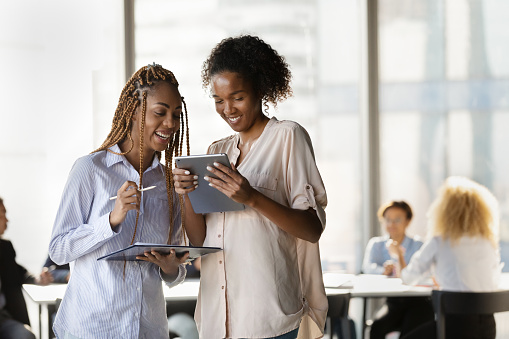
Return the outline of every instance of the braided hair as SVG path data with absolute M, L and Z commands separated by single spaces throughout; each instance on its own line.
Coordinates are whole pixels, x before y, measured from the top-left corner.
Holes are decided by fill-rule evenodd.
M 131 133 L 132 123 L 132 118 L 137 109 L 141 104 L 140 143 L 140 160 L 139 173 L 140 177 L 138 187 L 140 190 L 143 186 L 143 152 L 144 140 L 143 140 L 146 111 L 147 93 L 155 84 L 162 82 L 166 82 L 178 88 L 178 83 L 173 73 L 159 65 L 154 63 L 140 68 L 137 72 L 132 75 L 122 90 L 112 123 L 112 127 L 106 139 L 100 147 L 92 152 L 93 153 L 105 150 L 112 153 L 120 155 L 124 155 L 128 153 L 133 149 L 134 143 Z M 164 166 L 169 209 L 170 213 L 170 229 L 168 239 L 170 245 L 174 227 L 173 207 L 174 185 L 172 171 L 173 157 L 182 155 L 184 132 L 186 137 L 187 155 L 190 155 L 188 116 L 186 104 L 183 97 L 182 98 L 184 109 L 180 117 L 180 128 L 171 137 L 164 154 L 165 159 Z M 132 146 L 125 152 L 117 153 L 108 148 L 128 140 Z M 133 244 L 135 237 L 140 213 L 138 209 L 134 233 L 131 242 Z M 182 217 L 182 232 L 183 242 L 186 243 L 184 219 Z M 179 200 L 181 211 L 183 210 L 183 199 L 179 195 Z M 161 152 L 156 152 L 156 156 L 161 160 Z

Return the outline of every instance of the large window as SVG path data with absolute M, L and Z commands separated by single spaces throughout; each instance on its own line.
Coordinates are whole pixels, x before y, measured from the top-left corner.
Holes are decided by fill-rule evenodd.
M 65 184 L 72 165 L 77 158 L 87 154 L 99 146 L 108 134 L 121 89 L 124 85 L 123 4 L 121 0 L 104 1 L 94 0 L 83 2 L 60 0 L 45 2 L 34 0 L 3 1 L 0 13 L 0 66 L 2 73 L 0 88 L 2 107 L 0 111 L 0 195 L 4 200 L 9 221 L 8 228 L 3 237 L 11 240 L 16 251 L 16 260 L 34 274 L 39 273 L 47 257 L 50 235 Z
M 414 207 L 416 214 L 411 230 L 415 234 L 425 235 L 426 231 L 426 212 L 443 180 L 450 175 L 464 175 L 488 187 L 499 200 L 501 213 L 501 252 L 503 261 L 509 261 L 509 159 L 507 155 L 509 116 L 509 35 L 507 27 L 507 14 L 509 10 L 509 2 L 501 0 L 428 0 L 424 1 L 380 0 L 379 5 L 380 86 L 380 130 L 381 192 L 382 200 L 397 199 L 407 199 Z
M 201 87 L 200 74 L 202 64 L 215 44 L 224 38 L 243 33 L 258 35 L 286 57 L 293 74 L 294 97 L 279 105 L 278 110 L 269 112 L 279 119 L 290 119 L 298 122 L 308 130 L 313 142 L 317 160 L 328 194 L 327 227 L 320 241 L 324 270 L 356 271 L 362 256 L 360 205 L 361 204 L 360 151 L 358 99 L 359 58 L 358 29 L 358 6 L 355 0 L 341 1 L 308 0 L 294 1 L 229 1 L 143 0 L 135 2 L 135 68 L 154 62 L 173 70 L 181 85 L 181 92 L 187 101 L 190 119 L 192 153 L 205 153 L 209 143 L 234 132 L 215 114 L 212 100 Z
M 362 177 L 361 156 L 368 145 L 362 138 L 359 89 L 367 85 L 359 80 L 362 68 L 361 3 L 378 3 L 380 130 L 380 200 L 405 199 L 415 208 L 416 216 L 409 232 L 423 236 L 426 232 L 426 212 L 439 186 L 448 175 L 466 175 L 489 187 L 499 200 L 501 213 L 501 250 L 504 261 L 509 255 L 509 158 L 506 154 L 509 120 L 509 33 L 507 17 L 509 2 L 505 0 L 293 0 L 250 1 L 242 0 L 134 0 L 134 69 L 154 61 L 173 70 L 178 78 L 190 112 L 192 153 L 204 153 L 211 142 L 232 132 L 215 112 L 212 101 L 201 87 L 200 77 L 201 65 L 214 45 L 225 37 L 245 33 L 259 35 L 287 58 L 294 76 L 293 84 L 295 95 L 270 113 L 281 119 L 292 119 L 303 125 L 310 133 L 329 199 L 327 228 L 320 242 L 324 269 L 358 272 L 366 241 L 373 234 L 364 234 L 368 197 L 362 194 L 367 178 Z M 0 62 L 5 71 L 2 87 L 6 107 L 0 112 L 0 178 L 0 194 L 5 200 L 11 222 L 5 237 L 13 240 L 20 262 L 36 273 L 46 255 L 49 236 L 65 181 L 74 160 L 99 146 L 106 136 L 124 80 L 123 5 L 131 1 L 91 1 L 84 5 L 58 0 L 44 7 L 34 0 L 6 2 L 6 10 L 1 12 Z M 43 199 L 26 191 L 45 192 Z

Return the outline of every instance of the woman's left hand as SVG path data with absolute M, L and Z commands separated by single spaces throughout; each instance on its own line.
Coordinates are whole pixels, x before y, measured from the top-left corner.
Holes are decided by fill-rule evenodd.
M 208 181 L 211 186 L 217 189 L 234 201 L 248 205 L 252 198 L 256 190 L 251 187 L 248 180 L 239 173 L 233 163 L 232 163 L 230 168 L 219 163 L 214 163 L 214 167 L 208 165 L 207 170 L 214 174 L 218 178 L 214 178 L 209 176 L 205 176 L 204 179 Z
M 178 266 L 185 263 L 189 256 L 188 252 L 181 257 L 180 258 L 176 256 L 175 250 L 172 249 L 169 254 L 162 254 L 156 251 L 148 251 L 144 252 L 144 256 L 137 256 L 136 259 L 153 263 L 159 266 L 164 273 L 168 275 L 174 275 L 178 274 Z

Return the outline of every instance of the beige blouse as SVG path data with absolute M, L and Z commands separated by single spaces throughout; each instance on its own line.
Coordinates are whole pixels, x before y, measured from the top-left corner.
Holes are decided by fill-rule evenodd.
M 328 305 L 323 283 L 318 244 L 313 244 L 290 235 L 253 209 L 246 206 L 246 210 L 223 213 L 211 213 L 205 216 L 207 228 L 204 246 L 222 247 L 223 251 L 202 257 L 200 291 L 195 316 L 201 338 L 266 338 L 283 334 L 300 326 L 299 338 L 322 338 Z M 275 201 L 295 209 L 315 208 L 324 228 L 325 224 L 325 213 L 323 209 L 327 203 L 325 188 L 315 162 L 311 141 L 305 129 L 296 123 L 272 118 L 238 168 L 239 172 L 248 179 L 253 187 Z M 210 146 L 209 153 L 227 153 L 231 162 L 236 163 L 241 151 L 237 148 L 240 139 L 237 134 L 215 142 Z

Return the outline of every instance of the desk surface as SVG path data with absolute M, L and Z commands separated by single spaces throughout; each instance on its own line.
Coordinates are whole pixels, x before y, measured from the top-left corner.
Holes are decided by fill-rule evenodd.
M 406 296 L 429 296 L 432 292 L 432 286 L 411 286 L 402 284 L 401 279 L 395 278 L 389 278 L 379 275 L 361 275 L 330 273 L 324 273 L 324 281 L 327 295 L 332 295 L 350 293 L 352 297 L 368 298 Z M 26 284 L 22 287 L 32 301 L 41 304 L 54 304 L 57 298 L 63 298 L 67 285 L 65 284 L 54 284 L 47 286 L 42 286 Z M 188 279 L 181 284 L 172 288 L 169 288 L 163 284 L 163 291 L 166 300 L 185 300 L 196 299 L 199 291 L 199 280 Z M 509 274 L 502 274 L 500 289 L 509 289 Z
M 65 293 L 68 284 L 53 284 L 46 286 L 42 286 L 30 284 L 24 284 L 23 289 L 31 300 L 39 304 L 54 304 L 57 299 L 62 299 Z M 188 279 L 183 283 L 177 286 L 170 288 L 163 284 L 163 291 L 166 300 L 185 300 L 196 299 L 199 291 L 199 280 Z
M 362 298 L 366 298 L 410 296 L 427 296 L 431 295 L 433 289 L 431 285 L 415 286 L 406 285 L 402 283 L 401 279 L 397 278 L 392 278 L 382 275 L 374 275 L 364 274 L 360 275 L 331 273 L 324 273 L 324 284 L 328 295 L 338 290 L 348 290 L 352 298 L 358 297 Z
M 63 297 L 68 284 L 53 284 L 45 286 L 42 286 L 30 284 L 24 284 L 23 287 L 24 292 L 29 296 L 31 300 L 39 304 L 55 304 L 56 300 Z
M 331 295 L 350 293 L 352 297 L 376 297 L 399 296 L 424 296 L 431 295 L 432 288 L 428 286 L 411 286 L 403 285 L 400 279 L 392 278 L 383 278 L 383 276 L 360 275 L 360 276 L 342 274 L 334 277 L 330 275 L 324 275 L 324 279 L 326 287 L 326 294 Z M 41 304 L 54 304 L 56 300 L 63 298 L 67 285 L 65 284 L 54 284 L 47 286 L 41 286 L 29 284 L 24 284 L 23 289 L 32 301 Z M 163 291 L 166 300 L 185 300 L 196 299 L 199 291 L 199 280 L 194 280 L 188 279 L 181 284 L 172 288 L 169 288 L 163 284 Z M 335 283 L 331 283 L 331 278 L 337 279 Z M 341 284 L 337 284 L 341 279 Z

